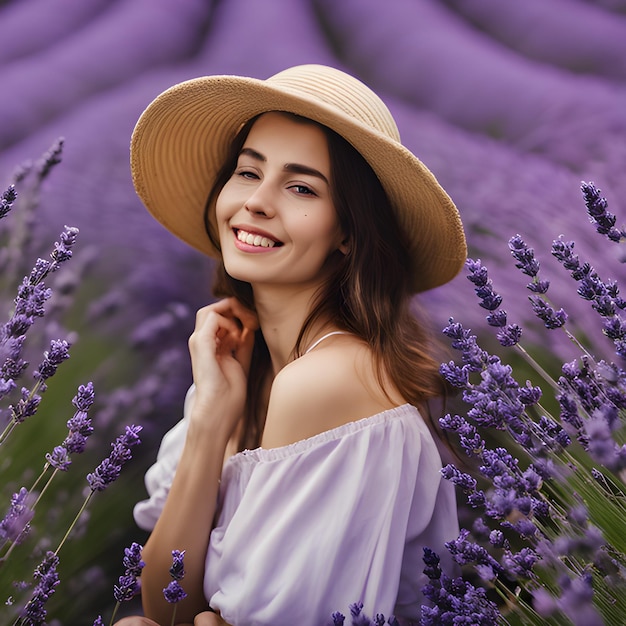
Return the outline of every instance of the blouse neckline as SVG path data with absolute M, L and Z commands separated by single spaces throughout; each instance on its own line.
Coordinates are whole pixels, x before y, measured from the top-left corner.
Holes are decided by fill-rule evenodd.
M 415 421 L 428 430 L 420 415 L 418 409 L 409 403 L 405 403 L 370 416 L 349 422 L 298 441 L 275 448 L 265 448 L 259 447 L 251 450 L 247 449 L 234 454 L 226 461 L 226 465 L 233 463 L 271 461 L 290 457 L 312 449 L 325 443 L 339 439 L 358 432 L 366 428 L 398 418 L 410 416 L 419 418 Z

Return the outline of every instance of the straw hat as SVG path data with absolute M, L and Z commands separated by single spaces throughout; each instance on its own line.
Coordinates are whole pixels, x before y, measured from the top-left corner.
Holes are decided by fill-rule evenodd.
M 131 138 L 131 171 L 137 193 L 153 216 L 169 230 L 191 246 L 210 256 L 220 256 L 206 234 L 203 217 L 205 204 L 217 172 L 224 163 L 229 146 L 243 124 L 262 112 L 285 111 L 311 119 L 332 129 L 353 145 L 369 163 L 385 189 L 402 229 L 408 233 L 411 242 L 412 282 L 416 293 L 446 283 L 459 272 L 466 258 L 466 246 L 462 225 L 455 205 L 425 165 L 401 144 L 397 127 L 388 109 L 379 97 L 360 81 L 337 69 L 319 65 L 302 65 L 285 70 L 265 80 L 230 75 L 201 77 L 177 84 L 159 95 L 141 115 Z

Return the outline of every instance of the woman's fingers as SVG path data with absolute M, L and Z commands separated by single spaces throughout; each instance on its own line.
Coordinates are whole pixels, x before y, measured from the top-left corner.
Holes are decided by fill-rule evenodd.
M 231 356 L 237 359 L 247 373 L 254 343 L 254 333 L 259 326 L 256 314 L 245 307 L 236 298 L 228 298 L 207 306 L 199 310 L 196 317 L 196 324 L 194 332 L 190 338 L 190 347 L 193 356 L 209 349 L 218 356 Z
M 247 328 L 253 331 L 259 328 L 258 318 L 255 312 L 245 307 L 237 298 L 229 297 L 208 306 L 217 312 L 227 317 L 237 320 L 243 329 Z

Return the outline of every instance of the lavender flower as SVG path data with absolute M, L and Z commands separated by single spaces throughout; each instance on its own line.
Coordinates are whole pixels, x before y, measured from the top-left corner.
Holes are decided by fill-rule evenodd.
M 44 352 L 44 358 L 42 362 L 34 372 L 34 378 L 42 382 L 47 380 L 55 374 L 59 365 L 70 357 L 69 352 L 69 343 L 64 340 L 52 340 L 50 346 L 49 350 Z
M 9 406 L 12 416 L 12 421 L 16 424 L 21 423 L 36 413 L 41 400 L 41 396 L 29 389 L 22 387 L 21 392 L 21 399 L 15 404 Z
M 424 551 L 425 573 L 431 581 L 421 589 L 432 605 L 422 605 L 420 622 L 421 626 L 458 626 L 465 624 L 479 626 L 492 626 L 498 622 L 499 612 L 496 604 L 487 598 L 485 590 L 481 588 L 477 588 L 461 578 L 451 578 L 442 572 L 439 566 L 439 556 L 431 550 L 425 547 Z
M 67 471 L 71 464 L 71 461 L 69 453 L 66 447 L 62 446 L 55 446 L 52 453 L 47 453 L 45 456 L 47 462 L 56 469 L 62 471 Z
M 184 564 L 184 559 L 185 551 L 173 550 L 172 555 L 173 561 L 169 571 L 170 575 L 173 580 L 179 581 L 183 579 L 185 575 Z
M 87 479 L 92 491 L 103 491 L 118 478 L 124 464 L 132 457 L 131 448 L 141 442 L 138 436 L 143 427 L 132 425 L 126 427 L 124 435 L 120 435 L 112 445 L 112 450 L 109 457 L 105 458 L 93 472 L 87 475 Z
M 491 556 L 485 548 L 478 544 L 468 540 L 470 530 L 462 529 L 457 539 L 447 542 L 446 547 L 457 563 L 461 565 L 472 563 L 489 566 L 496 574 L 500 573 L 504 570 L 499 563 Z
M 610 241 L 619 242 L 626 237 L 625 231 L 615 228 L 616 218 L 612 213 L 608 211 L 608 202 L 601 194 L 601 190 L 595 187 L 593 183 L 582 182 L 581 187 L 588 214 L 598 233 L 605 235 Z
M 131 600 L 138 593 L 140 588 L 139 583 L 136 577 L 128 574 L 125 574 L 119 577 L 118 582 L 114 587 L 114 599 L 119 603 Z
M 558 601 L 558 606 L 561 610 L 571 621 L 574 626 L 604 626 L 605 622 L 601 617 L 597 610 L 593 605 L 593 598 L 594 594 L 592 584 L 592 575 L 586 571 L 583 575 L 572 580 L 566 577 L 562 577 L 559 582 L 563 591 Z
M 466 263 L 466 267 L 469 273 L 467 277 L 475 286 L 475 291 L 480 300 L 479 305 L 483 308 L 487 309 L 489 313 L 486 317 L 487 323 L 493 327 L 500 328 L 496 336 L 500 344 L 505 347 L 511 347 L 519 343 L 523 331 L 519 325 L 507 323 L 507 312 L 499 308 L 502 302 L 502 297 L 493 290 L 492 282 L 488 275 L 487 268 L 478 260 L 467 259 Z
M 14 202 L 17 197 L 17 194 L 14 185 L 9 185 L 9 187 L 4 191 L 0 197 L 0 219 L 6 216 L 10 211 Z
M 544 299 L 539 296 L 531 296 L 530 299 L 533 311 L 537 317 L 543 321 L 546 328 L 552 330 L 563 327 L 567 320 L 567 314 L 562 308 L 557 310 L 548 304 Z
M 513 257 L 517 260 L 516 267 L 522 271 L 526 275 L 533 278 L 537 277 L 540 268 L 540 264 L 535 257 L 534 250 L 527 245 L 519 234 L 517 234 L 509 240 L 509 248 Z
M 70 227 L 66 225 L 60 236 L 60 242 L 55 242 L 53 252 L 50 254 L 52 261 L 51 271 L 56 271 L 60 265 L 71 258 L 73 253 L 72 249 L 77 239 L 79 231 L 76 227 Z
M 85 450 L 87 439 L 94 431 L 91 420 L 88 416 L 87 412 L 91 407 L 94 401 L 94 394 L 93 383 L 89 382 L 88 384 L 79 386 L 77 394 L 73 398 L 72 403 L 77 409 L 74 415 L 67 423 L 67 427 L 69 432 L 62 445 L 70 454 L 75 453 L 81 453 Z
M 11 499 L 9 509 L 0 523 L 0 543 L 13 542 L 18 544 L 22 542 L 29 530 L 29 524 L 34 514 L 32 507 L 34 498 L 30 496 L 29 491 L 23 487 L 16 493 L 14 493 Z
M 64 142 L 64 138 L 61 137 L 56 139 L 49 149 L 43 154 L 36 164 L 35 167 L 39 179 L 42 180 L 47 177 L 52 168 L 56 165 L 61 162 L 61 158 Z
M 126 570 L 126 573 L 136 577 L 140 576 L 142 570 L 145 564 L 141 558 L 143 548 L 140 544 L 133 542 L 130 547 L 126 548 L 124 552 L 123 564 Z
M 493 290 L 492 281 L 488 277 L 487 270 L 482 264 L 480 260 L 467 259 L 466 266 L 469 272 L 467 277 L 475 286 L 475 291 L 480 301 L 479 305 L 489 311 L 492 312 L 499 308 L 502 302 L 502 297 Z M 506 313 L 503 321 L 506 323 Z
M 123 563 L 125 570 L 124 574 L 119 577 L 117 583 L 114 587 L 113 593 L 116 603 L 110 623 L 114 622 L 121 603 L 130 600 L 140 592 L 141 587 L 139 577 L 145 564 L 141 558 L 143 547 L 137 543 L 132 543 L 130 547 L 124 549 L 124 554 Z
M 59 562 L 58 556 L 52 552 L 47 552 L 46 556 L 42 562 L 35 570 L 34 577 L 39 580 L 31 598 L 21 613 L 22 623 L 25 626 L 41 626 L 45 621 L 47 614 L 45 607 L 46 602 L 54 594 L 55 589 L 59 582 L 59 578 L 56 570 Z
M 167 587 L 163 589 L 163 593 L 165 598 L 167 602 L 172 604 L 176 604 L 186 598 L 187 596 L 186 592 L 182 588 L 177 580 L 171 580 Z
M 487 359 L 487 353 L 478 346 L 476 335 L 473 335 L 459 323 L 455 322 L 451 317 L 448 324 L 443 330 L 443 334 L 450 338 L 452 347 L 461 352 L 462 359 L 470 371 L 481 371 L 485 364 Z
M 386 624 L 393 626 L 399 626 L 398 622 L 392 615 L 386 622 L 384 614 L 376 614 L 373 619 L 366 615 L 363 611 L 364 606 L 362 602 L 355 602 L 349 606 L 352 626 L 383 626 Z M 335 612 L 331 616 L 333 620 L 333 626 L 343 626 L 345 620 L 345 616 L 339 612 Z

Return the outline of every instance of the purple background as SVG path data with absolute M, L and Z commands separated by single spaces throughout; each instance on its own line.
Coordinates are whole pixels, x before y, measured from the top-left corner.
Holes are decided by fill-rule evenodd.
M 17 163 L 40 155 L 59 135 L 66 138 L 64 161 L 47 181 L 35 233 L 44 242 L 52 241 L 63 222 L 80 227 L 82 246 L 95 245 L 99 255 L 96 265 L 104 294 L 116 290 L 140 300 L 138 320 L 177 300 L 195 307 L 206 301 L 210 276 L 205 260 L 173 238 L 151 220 L 134 195 L 128 171 L 128 142 L 134 123 L 148 102 L 169 85 L 202 74 L 239 73 L 264 78 L 290 65 L 315 61 L 335 65 L 358 76 L 380 93 L 395 114 L 404 142 L 430 167 L 456 201 L 465 222 L 471 255 L 487 261 L 507 307 L 521 319 L 529 319 L 523 276 L 517 276 L 505 242 L 518 231 L 547 261 L 551 241 L 561 234 L 577 241 L 578 251 L 599 266 L 605 276 L 616 274 L 617 247 L 608 245 L 588 226 L 578 186 L 581 180 L 593 180 L 608 198 L 612 211 L 623 216 L 626 152 L 626 1 L 526 0 L 522 3 L 503 3 L 498 0 L 341 0 L 223 0 L 117 0 L 15 0 L 0 6 L 3 41 L 0 47 L 0 171 L 6 180 Z M 463 277 L 425 298 L 439 326 L 451 314 L 474 327 L 482 326 L 481 313 L 473 304 L 472 288 Z M 553 286 L 555 300 L 575 314 L 588 308 L 573 299 L 570 284 Z
M 92 346 L 85 334 L 115 331 L 112 356 L 121 342 L 131 347 L 150 344 L 152 351 L 163 355 L 161 378 L 146 366 L 134 391 L 117 393 L 110 424 L 146 418 L 146 441 L 132 497 L 140 493 L 141 473 L 153 457 L 157 439 L 178 414 L 153 400 L 165 374 L 175 381 L 172 402 L 179 407 L 189 378 L 185 341 L 193 326 L 193 310 L 210 300 L 210 264 L 155 223 L 135 196 L 129 173 L 128 146 L 134 124 L 147 103 L 170 85 L 199 75 L 236 73 L 263 78 L 294 64 L 314 62 L 335 65 L 362 79 L 381 95 L 394 113 L 405 144 L 427 164 L 456 201 L 465 224 L 471 256 L 486 262 L 511 320 L 525 324 L 527 343 L 567 352 L 559 334 L 537 333 L 522 277 L 506 248 L 508 239 L 518 232 L 535 248 L 552 283 L 550 293 L 556 305 L 566 307 L 576 327 L 598 338 L 588 304 L 576 297 L 574 284 L 549 255 L 551 241 L 561 235 L 576 240 L 576 252 L 596 265 L 604 279 L 623 277 L 619 247 L 596 234 L 588 222 L 579 187 L 581 179 L 600 186 L 621 226 L 626 218 L 626 0 L 382 0 L 0 0 L 0 187 L 5 188 L 19 163 L 39 157 L 59 137 L 65 137 L 64 159 L 45 182 L 33 227 L 34 245 L 41 255 L 51 247 L 65 223 L 81 229 L 73 264 L 89 266 L 78 297 L 83 299 L 78 344 Z M 477 305 L 470 283 L 461 275 L 450 284 L 424 295 L 423 303 L 440 329 L 450 315 L 479 331 L 485 328 L 484 313 Z M 137 535 L 130 519 L 131 498 L 123 491 L 104 500 L 101 523 Z M 75 382 L 85 383 L 92 370 L 78 363 Z M 107 307 L 115 313 L 106 323 L 93 312 Z M 117 572 L 120 544 L 108 551 Z M 598 340 L 596 352 L 609 352 L 608 341 Z M 124 539 L 96 530 L 110 542 Z M 107 601 L 93 580 L 99 603 Z M 103 559 L 84 554 L 88 565 Z M 80 572 L 77 576 L 86 584 L 90 577 Z M 93 613 L 93 598 L 85 600 Z

